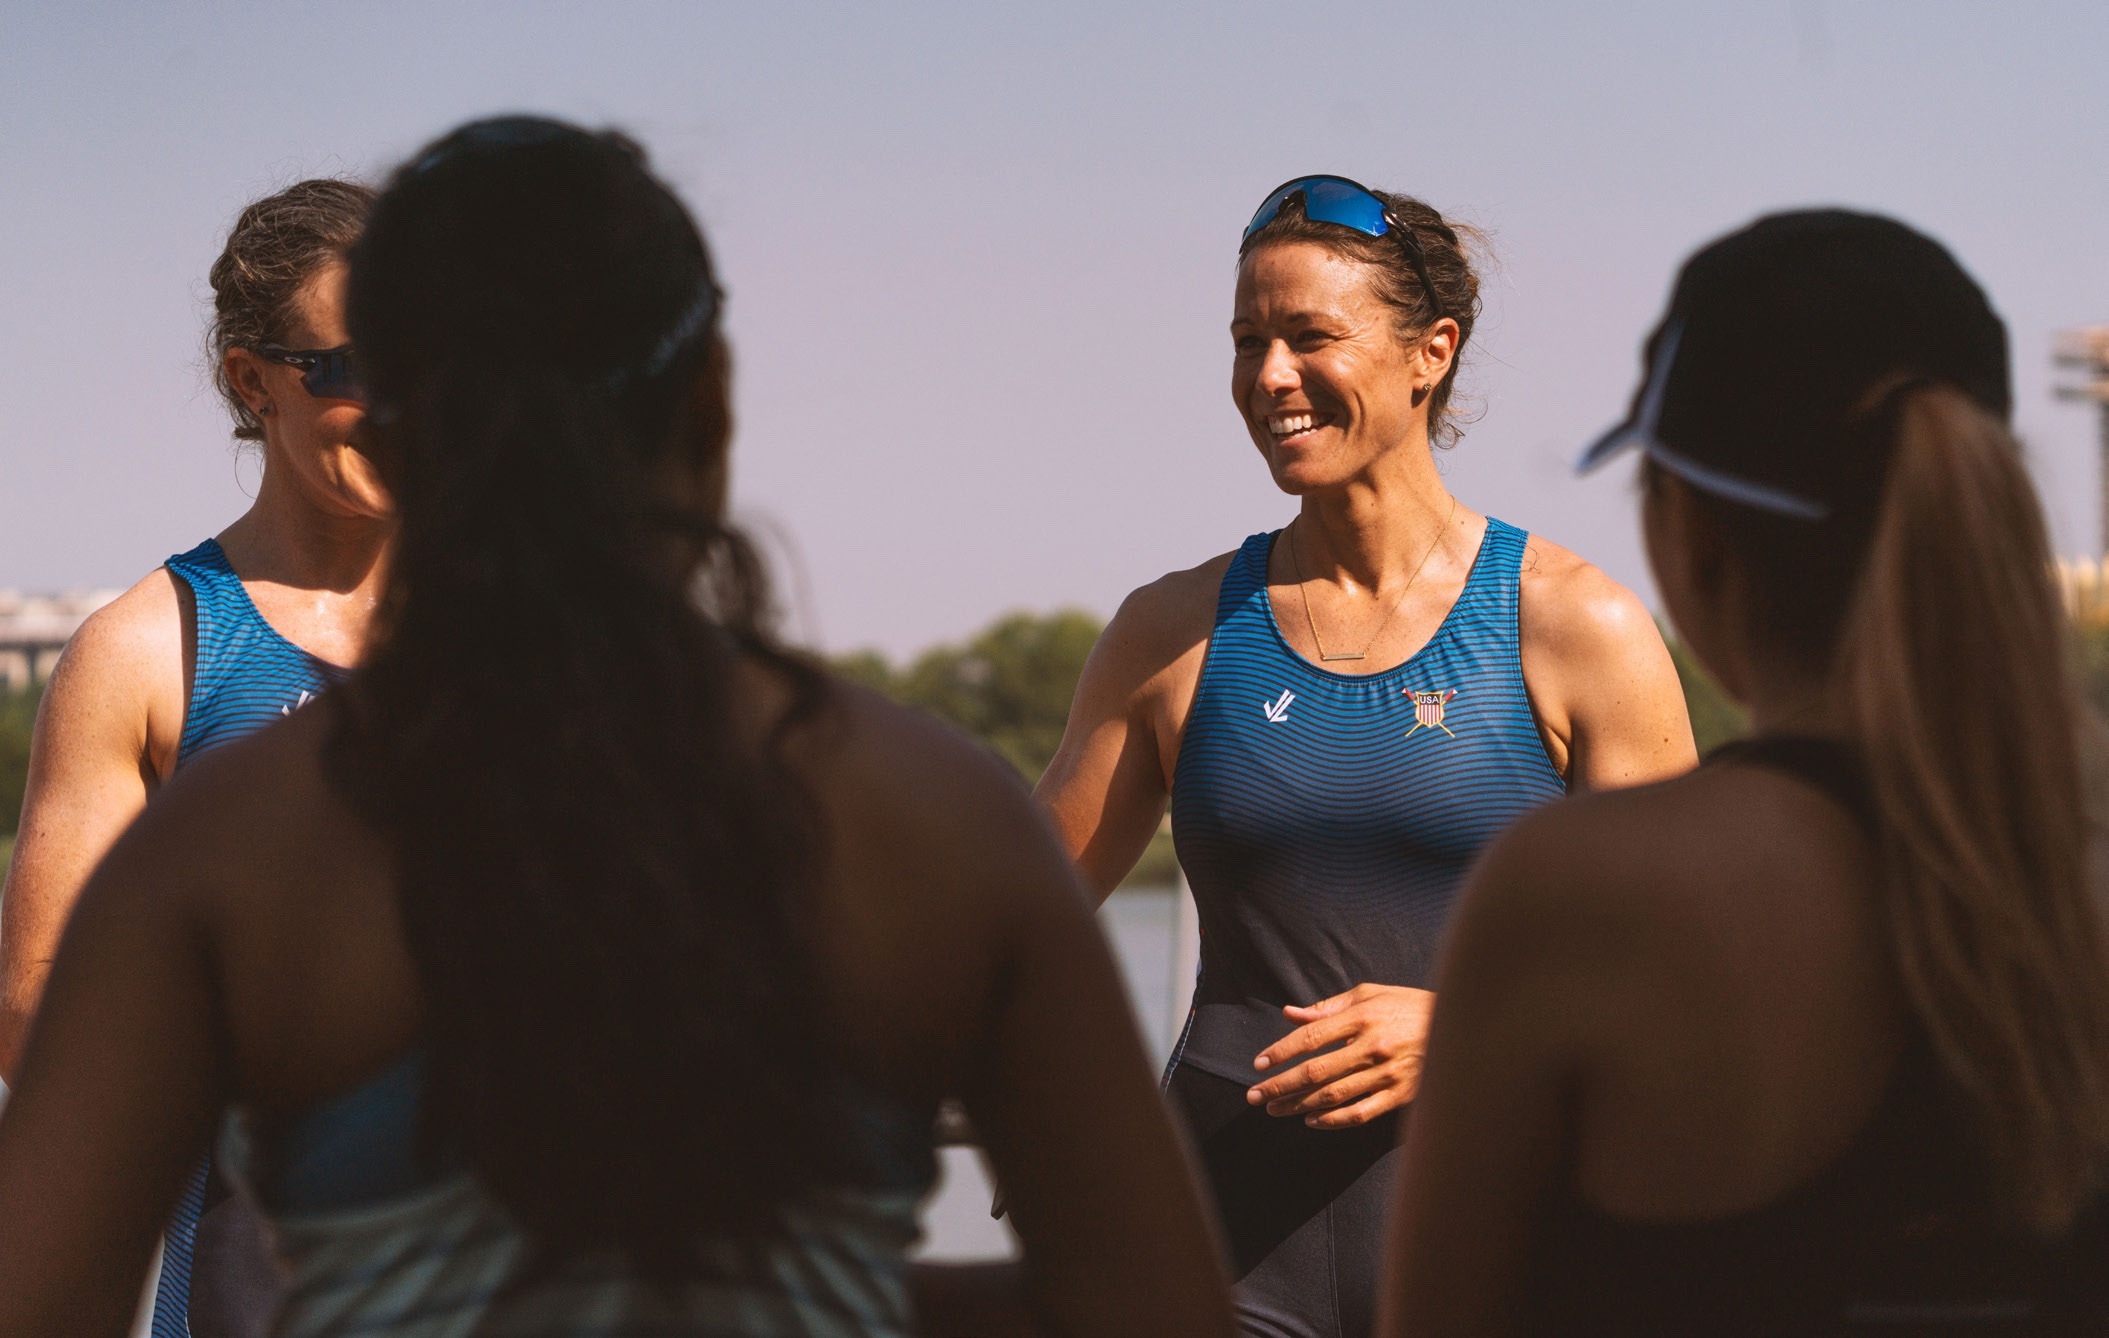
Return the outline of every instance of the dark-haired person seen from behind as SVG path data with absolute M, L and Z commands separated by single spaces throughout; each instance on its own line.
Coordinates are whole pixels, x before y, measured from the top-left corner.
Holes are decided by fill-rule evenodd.
M 1087 663 L 1061 749 L 1039 788 L 1061 833 L 1101 896 L 1130 870 L 1170 803 L 1174 835 L 1201 916 L 1201 969 L 1190 1018 L 1166 1077 L 1170 1096 L 1192 1125 L 1231 1245 L 1240 1321 L 1248 1334 L 1358 1338 L 1370 1331 L 1397 1123 L 1417 1084 L 1433 962 L 1454 892 L 1480 848 L 1517 815 L 1568 792 L 1657 780 L 1693 764 L 1692 741 L 1673 667 L 1652 621 L 1633 597 L 1569 551 L 1465 507 L 1447 491 L 1431 450 L 1457 435 L 1449 405 L 1480 297 L 1458 230 L 1425 203 L 1324 176 L 1291 181 L 1263 200 L 1240 247 L 1233 319 L 1233 401 L 1277 486 L 1300 502 L 1293 522 L 1191 570 L 1169 575 L 1129 596 Z
M 362 653 L 382 581 L 391 526 L 389 499 L 361 445 L 363 410 L 344 331 L 345 258 L 374 195 L 360 183 L 316 178 L 253 203 L 241 213 L 209 275 L 215 305 L 208 342 L 215 379 L 235 421 L 235 437 L 259 447 L 264 468 L 253 506 L 217 536 L 168 561 L 86 622 L 70 642 L 47 690 L 36 728 L 20 831 L 0 908 L 0 1075 L 12 1082 L 67 917 L 96 863 L 162 786 L 206 752 L 296 711 L 342 677 Z M 255 1218 L 201 1162 L 175 1208 L 153 1303 L 155 1338 L 244 1338 L 262 1331 L 275 1289 Z
M 2095 727 L 2070 688 L 2043 516 L 2011 433 L 2006 331 L 1979 289 L 1938 243 L 1888 218 L 1820 210 L 1771 216 L 1705 247 L 1685 265 L 1653 337 L 1632 417 L 1590 455 L 1638 448 L 1650 559 L 1670 615 L 1697 655 L 1750 710 L 1757 735 L 1682 780 L 1567 803 L 1523 820 L 1489 852 L 1464 900 L 1443 966 L 1426 1082 L 1408 1139 L 1387 1296 L 1386 1334 L 2095 1334 L 2109 1331 L 2109 1243 L 2099 1198 L 2109 1154 L 2109 976 L 2084 783 Z
M 214 1135 L 272 1221 L 290 1289 L 275 1334 L 988 1334 L 1227 1335 L 1231 1324 L 1215 1248 L 1107 953 L 1066 858 L 1003 764 L 919 716 L 829 678 L 767 636 L 760 566 L 723 517 L 731 420 L 720 291 L 700 232 L 630 140 L 535 118 L 466 125 L 394 174 L 352 259 L 348 307 L 400 526 L 375 647 L 355 678 L 279 727 L 215 755 L 166 791 L 94 875 L 69 930 L 0 1135 L 0 1334 L 113 1333 L 195 1151 Z M 962 1097 L 1008 1190 L 1026 1257 L 1012 1276 L 928 1274 L 917 1313 L 906 1254 L 935 1171 L 932 1119 L 949 1094 Z

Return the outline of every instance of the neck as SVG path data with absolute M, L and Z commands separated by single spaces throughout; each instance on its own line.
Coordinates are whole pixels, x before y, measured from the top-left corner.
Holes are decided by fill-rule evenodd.
M 243 579 L 345 595 L 378 596 L 393 531 L 391 520 L 318 504 L 296 484 L 267 467 L 253 506 L 218 537 Z
M 1753 732 L 1763 735 L 1774 734 L 1845 738 L 1850 734 L 1850 721 L 1828 676 L 1792 665 L 1764 664 L 1750 673 L 1747 705 Z
M 1344 485 L 1303 494 L 1297 522 L 1296 551 L 1305 578 L 1331 581 L 1347 589 L 1382 590 L 1406 581 L 1458 511 L 1428 451 L 1403 449 L 1389 453 L 1374 470 Z

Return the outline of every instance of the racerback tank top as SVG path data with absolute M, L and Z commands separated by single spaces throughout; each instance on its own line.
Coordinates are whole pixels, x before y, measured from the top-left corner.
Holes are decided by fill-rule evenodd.
M 1195 898 L 1201 930 L 1200 971 L 1186 1029 L 1171 1059 L 1246 1085 L 1255 1080 L 1252 1057 L 1295 1028 L 1281 1014 L 1282 1004 L 1310 1004 L 1365 982 L 1426 988 L 1459 885 L 1480 850 L 1517 816 L 1566 792 L 1546 753 L 1524 688 L 1518 620 L 1524 532 L 1491 517 L 1459 599 L 1427 644 L 1403 664 L 1379 674 L 1341 675 L 1310 663 L 1286 644 L 1273 617 L 1265 572 L 1277 532 L 1246 539 L 1224 575 L 1210 645 L 1178 755 L 1171 803 L 1176 849 Z
M 191 550 L 167 560 L 166 568 L 189 588 L 193 597 L 192 678 L 176 765 L 178 771 L 199 754 L 253 732 L 307 704 L 349 673 L 292 644 L 262 617 L 215 539 L 208 539 Z M 191 1175 L 174 1212 L 165 1238 L 162 1269 L 155 1293 L 151 1338 L 186 1338 L 196 1232 L 207 1203 L 211 1165 L 208 1158 Z

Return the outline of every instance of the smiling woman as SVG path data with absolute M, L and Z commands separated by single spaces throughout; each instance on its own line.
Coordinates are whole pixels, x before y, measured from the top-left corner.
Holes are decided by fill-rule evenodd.
M 1245 1327 L 1272 1335 L 1361 1335 L 1371 1328 L 1377 1256 L 1399 1114 L 1415 1093 L 1432 996 L 1431 970 L 1457 888 L 1478 852 L 1514 818 L 1573 789 L 1633 785 L 1688 769 L 1694 753 L 1676 674 L 1655 626 L 1633 596 L 1574 554 L 1469 508 L 1447 491 L 1431 452 L 1462 432 L 1451 398 L 1480 301 L 1463 231 L 1425 203 L 1333 177 L 1304 177 L 1270 192 L 1246 229 L 1235 291 L 1231 390 L 1254 447 L 1297 513 L 1287 526 L 1134 592 L 1099 642 L 1081 681 L 1062 747 L 1039 787 L 1061 834 L 1102 895 L 1116 886 L 1143 850 L 1167 805 L 1203 928 L 1200 983 L 1166 1083 L 1191 1124 L 1226 1222 Z

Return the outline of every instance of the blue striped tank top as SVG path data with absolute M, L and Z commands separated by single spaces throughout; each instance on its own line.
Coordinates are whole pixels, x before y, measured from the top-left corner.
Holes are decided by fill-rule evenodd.
M 189 551 L 166 560 L 166 568 L 193 593 L 192 678 L 176 765 L 177 770 L 202 753 L 260 729 L 307 704 L 348 673 L 289 642 L 263 619 L 216 540 L 208 539 Z M 188 1179 L 166 1233 L 161 1274 L 156 1286 L 151 1338 L 186 1338 L 196 1230 L 206 1204 L 211 1168 L 207 1158 Z
M 1351 677 L 1316 666 L 1288 647 L 1274 619 L 1265 575 L 1276 532 L 1246 539 L 1223 578 L 1211 641 L 1177 759 L 1172 805 L 1176 850 L 1193 892 L 1201 929 L 1200 973 L 1186 1031 L 1171 1061 L 1249 1085 L 1254 1055 L 1295 1028 L 1279 1013 L 1283 1004 L 1307 1005 L 1366 982 L 1426 988 L 1456 893 L 1477 853 L 1515 817 L 1566 792 L 1548 758 L 1525 692 L 1518 621 L 1523 531 L 1491 518 L 1461 595 L 1430 641 L 1406 662 L 1383 673 Z

